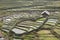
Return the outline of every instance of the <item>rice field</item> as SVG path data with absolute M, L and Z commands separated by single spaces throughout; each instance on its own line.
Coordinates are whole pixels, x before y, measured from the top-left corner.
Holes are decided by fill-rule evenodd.
M 1 0 L 0 3 L 0 29 L 3 29 L 1 30 L 0 31 L 2 31 L 3 37 L 4 38 L 6 38 L 3 40 L 60 40 L 60 0 Z M 22 31 L 30 32 L 28 31 L 34 30 L 40 27 L 40 24 L 44 24 L 43 23 L 46 18 L 39 18 L 43 16 L 41 16 L 41 11 L 42 13 L 45 9 L 46 10 L 50 12 L 50 17 L 49 15 L 47 22 L 38 30 L 40 31 L 33 31 L 27 34 L 21 35 L 23 36 L 17 35 L 15 35 L 17 34 L 13 32 L 11 33 L 8 32 L 15 28 L 18 28 L 19 30 L 22 29 L 20 30 L 25 29 Z M 12 20 L 9 24 L 9 21 L 6 21 L 8 23 L 4 23 L 5 20 L 4 17 L 8 18 L 8 20 L 11 20 L 9 18 L 13 19 Z M 21 31 L 17 32 L 19 31 L 16 32 L 21 33 Z M 5 27 L 7 28 L 2 28 Z

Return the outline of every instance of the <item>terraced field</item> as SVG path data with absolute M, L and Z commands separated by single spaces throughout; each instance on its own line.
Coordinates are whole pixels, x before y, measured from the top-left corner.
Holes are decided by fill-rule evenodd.
M 40 35 L 40 40 L 60 40 L 54 36 L 49 30 L 42 30 L 38 32 Z
M 2 40 L 4 37 L 5 39 L 4 40 L 60 40 L 60 22 L 59 24 L 60 20 L 60 0 L 0 0 L 0 31 L 2 31 L 3 37 L 2 39 L 0 37 L 0 40 Z M 42 17 L 41 12 L 45 11 L 43 10 L 46 10 L 50 12 L 50 14 L 48 18 L 48 19 Z M 18 34 L 22 33 L 21 34 L 21 35 Z M 15 31 L 16 30 L 18 31 Z
M 28 37 L 26 40 L 29 40 L 28 38 L 31 37 L 32 35 L 33 38 L 30 38 L 30 39 L 35 40 L 60 40 L 60 28 L 55 25 L 54 26 L 50 24 L 48 25 L 44 25 L 41 30 L 36 33 L 32 32 L 33 34 L 34 35 L 31 34 L 27 35 L 25 36 Z M 40 19 L 37 21 L 41 22 L 39 21 Z M 31 35 L 31 36 L 28 36 L 30 35 Z M 42 20 L 43 19 L 41 19 L 41 20 Z M 36 38 L 35 39 L 35 37 L 36 37 Z
M 24 35 L 22 37 L 18 36 L 16 37 L 15 35 L 13 35 L 14 37 L 10 38 L 12 40 L 13 38 L 17 38 L 15 40 L 18 40 L 19 39 L 20 40 L 20 39 L 23 39 L 23 40 L 60 40 L 60 29 L 59 29 L 60 28 L 60 24 L 58 22 L 57 18 L 51 18 L 49 17 L 49 19 L 47 21 L 44 26 L 44 25 L 39 29 L 39 31 L 36 32 L 33 31 L 33 32 L 27 34 L 27 35 Z M 7 35 L 9 31 L 8 31 L 8 29 L 10 30 L 10 29 L 15 27 L 15 28 L 17 28 L 25 31 L 28 32 L 34 29 L 34 30 L 38 28 L 40 26 L 40 24 L 42 24 L 46 18 L 39 18 L 40 16 L 36 14 L 36 16 L 33 15 L 31 16 L 31 14 L 27 14 L 30 15 L 30 16 L 27 17 L 27 16 L 23 16 L 22 17 L 20 15 L 23 15 L 23 14 L 19 14 L 19 16 L 17 16 L 17 14 L 13 14 L 13 15 L 7 16 L 5 17 L 6 19 L 8 17 L 12 19 L 11 24 L 6 25 L 6 24 L 9 23 L 9 22 L 7 22 L 8 23 L 2 22 L 2 21 L 0 22 L 2 27 L 7 27 L 3 29 L 2 30 L 6 31 L 6 32 L 3 32 L 4 36 Z M 16 20 L 22 18 L 22 20 Z M 18 22 L 17 25 L 15 25 L 17 21 Z M 29 18 L 33 17 L 32 19 Z M 38 17 L 36 18 L 36 16 Z M 32 19 L 34 19 L 33 21 Z M 33 18 L 36 18 L 36 19 Z M 5 26 L 4 23 L 5 23 Z M 15 19 L 13 20 L 13 19 Z M 34 21 L 34 20 L 36 20 Z M 31 27 L 29 28 L 29 27 Z M 6 29 L 7 28 L 7 30 Z M 20 32 L 20 33 L 22 33 Z M 14 16 L 15 15 L 15 16 Z M 25 18 L 26 18 L 26 19 Z M 4 20 L 5 21 L 5 20 Z M 31 20 L 31 21 L 30 21 Z M 20 23 L 21 22 L 21 23 Z M 14 24 L 14 25 L 13 25 Z M 28 28 L 28 29 L 27 29 Z M 32 29 L 31 29 L 32 28 Z M 7 32 L 7 33 L 6 32 Z M 14 34 L 15 34 L 15 33 Z

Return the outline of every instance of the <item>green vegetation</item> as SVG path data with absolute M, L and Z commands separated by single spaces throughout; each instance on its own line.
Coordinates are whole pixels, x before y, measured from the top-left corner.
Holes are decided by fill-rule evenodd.
M 3 23 L 1 20 L 0 25 L 1 28 L 3 24 Z
M 56 18 L 57 20 L 59 20 L 55 25 L 54 23 L 51 22 L 46 22 L 45 25 L 42 27 L 42 30 L 38 31 L 38 32 L 33 32 L 26 35 L 24 35 L 20 37 L 20 36 L 18 36 L 16 38 L 23 38 L 24 40 L 60 40 L 60 37 L 57 38 L 57 37 L 55 37 L 55 35 L 53 35 L 53 33 L 51 33 L 51 29 L 52 29 L 52 31 L 54 31 L 55 33 L 59 34 L 59 36 L 60 36 L 60 23 L 57 23 L 60 22 L 60 0 L 0 0 L 0 18 L 6 17 L 6 16 L 11 16 L 15 14 L 21 15 L 19 16 L 20 19 L 17 20 L 18 21 L 18 24 L 17 25 L 19 24 L 21 26 L 20 24 L 22 24 L 20 21 L 21 21 L 21 19 L 24 20 L 27 19 L 27 20 L 31 20 L 32 19 L 32 20 L 36 20 L 36 21 L 33 22 L 33 21 L 28 23 L 28 22 L 27 23 L 26 22 L 25 23 L 23 22 L 24 25 L 26 24 L 28 26 L 31 25 L 31 26 L 34 26 L 33 28 L 35 27 L 36 29 L 37 27 L 35 27 L 35 26 L 40 26 L 35 23 L 39 23 L 42 24 L 42 23 L 46 18 L 39 18 L 42 15 L 40 14 L 42 11 L 47 10 L 51 13 L 49 17 L 50 19 L 53 19 Z M 11 22 L 11 24 L 8 25 L 13 25 L 13 26 L 11 26 L 8 29 L 12 28 L 13 27 L 17 26 L 15 25 L 16 23 L 15 23 L 17 21 Z M 2 33 L 4 37 L 7 37 L 8 38 L 7 36 L 9 35 L 9 33 L 6 33 L 2 31 Z M 0 21 L 0 30 L 1 28 L 4 24 L 3 24 L 3 21 Z M 13 39 L 13 37 L 9 39 Z M 22 15 L 23 17 L 21 17 Z M 37 19 L 38 17 L 39 19 Z M 15 36 L 14 34 L 13 36 Z M 15 19 L 12 19 L 15 20 Z M 21 18 L 20 17 L 21 17 Z M 37 19 L 37 20 L 36 19 Z M 19 24 L 20 23 L 20 24 Z M 14 25 L 13 25 L 14 24 Z M 43 29 L 44 28 L 44 29 Z
M 36 21 L 43 21 L 47 18 L 41 18 Z

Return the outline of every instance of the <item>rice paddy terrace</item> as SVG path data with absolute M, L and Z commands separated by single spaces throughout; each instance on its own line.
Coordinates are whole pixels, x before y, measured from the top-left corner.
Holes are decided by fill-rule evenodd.
M 60 0 L 1 0 L 0 3 L 0 31 L 1 31 L 3 35 L 1 36 L 4 38 L 1 39 L 0 37 L 1 40 L 5 39 L 3 40 L 60 40 Z M 51 13 L 49 17 L 47 18 L 42 17 L 41 12 L 45 11 L 43 10 L 47 10 Z

